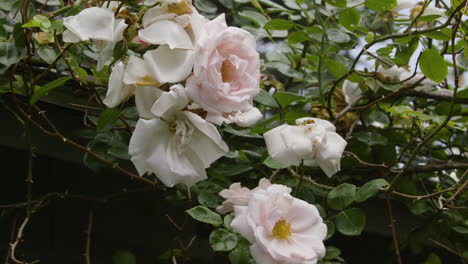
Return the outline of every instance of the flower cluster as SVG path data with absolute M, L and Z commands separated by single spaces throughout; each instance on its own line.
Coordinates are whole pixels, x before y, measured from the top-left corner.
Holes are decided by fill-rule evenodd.
M 323 242 L 327 234 L 327 227 L 323 222 L 316 207 L 304 201 L 291 196 L 291 189 L 283 185 L 272 184 L 266 179 L 261 179 L 258 187 L 252 190 L 241 186 L 237 183 L 232 184 L 229 189 L 221 191 L 220 195 L 226 199 L 222 206 L 217 208 L 218 212 L 225 213 L 235 211 L 235 217 L 230 226 L 251 243 L 250 250 L 253 257 L 257 263 L 274 264 L 278 263 L 295 264 L 314 264 L 325 256 L 325 248 Z
M 221 137 L 215 125 L 226 123 L 235 123 L 240 126 L 250 126 L 256 123 L 262 116 L 259 110 L 253 106 L 253 98 L 259 93 L 260 71 L 260 61 L 253 35 L 241 29 L 227 26 L 224 14 L 211 21 L 202 16 L 194 9 L 190 0 L 162 0 L 147 10 L 141 18 L 141 24 L 137 25 L 137 36 L 132 40 L 146 47 L 155 46 L 156 48 L 147 50 L 141 57 L 136 53 L 120 60 L 113 66 L 104 103 L 109 107 L 115 107 L 134 95 L 136 107 L 140 117 L 130 141 L 129 152 L 132 161 L 140 174 L 153 173 L 167 186 L 183 183 L 189 186 L 207 177 L 205 169 L 227 152 L 228 147 Z M 67 29 L 64 33 L 63 40 L 68 43 L 93 39 L 99 52 L 98 61 L 98 70 L 108 63 L 117 42 L 123 39 L 127 25 L 124 20 L 115 18 L 115 5 L 101 7 L 90 7 L 76 15 L 64 19 L 64 25 Z

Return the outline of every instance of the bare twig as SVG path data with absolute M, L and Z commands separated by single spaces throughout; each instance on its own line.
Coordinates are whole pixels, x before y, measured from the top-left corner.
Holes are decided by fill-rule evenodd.
M 389 219 L 390 223 L 389 225 L 391 230 L 393 243 L 394 244 L 395 252 L 395 256 L 396 254 L 398 264 L 403 264 L 402 258 L 401 258 L 398 240 L 396 230 L 395 219 L 394 219 L 392 207 L 390 198 L 388 197 L 386 197 L 386 201 L 388 212 Z
M 90 253 L 91 247 L 91 237 L 93 222 L 94 215 L 92 210 L 89 211 L 88 222 L 88 226 L 86 232 L 86 237 L 87 237 L 86 241 L 85 256 L 86 264 L 91 264 L 91 257 Z

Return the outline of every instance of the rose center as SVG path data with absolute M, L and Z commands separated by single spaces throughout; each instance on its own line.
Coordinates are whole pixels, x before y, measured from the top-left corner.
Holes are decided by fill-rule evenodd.
M 224 60 L 221 67 L 221 71 L 222 81 L 225 82 L 230 82 L 234 80 L 235 80 L 235 76 L 236 70 L 235 66 L 228 60 Z
M 283 240 L 288 240 L 291 235 L 291 227 L 289 223 L 286 220 L 282 219 L 278 221 L 277 221 L 274 227 L 273 228 L 272 233 L 274 237 Z

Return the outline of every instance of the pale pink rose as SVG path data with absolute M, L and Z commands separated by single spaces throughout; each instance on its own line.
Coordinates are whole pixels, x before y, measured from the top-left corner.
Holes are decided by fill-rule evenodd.
M 216 211 L 221 214 L 225 214 L 234 211 L 234 206 L 240 206 L 240 205 L 244 206 L 248 205 L 248 203 L 253 193 L 260 189 L 265 189 L 273 184 L 266 178 L 262 178 L 259 182 L 259 186 L 251 190 L 242 186 L 239 182 L 231 184 L 229 189 L 224 189 L 218 194 L 226 200 L 221 204 L 223 205 L 216 207 Z
M 231 225 L 232 228 L 252 243 L 250 250 L 255 261 L 259 264 L 314 264 L 324 257 L 326 251 L 323 242 L 327 233 L 327 228 L 319 214 L 316 207 L 302 200 L 292 197 L 290 194 L 291 189 L 285 186 L 275 184 L 264 189 L 260 189 L 253 193 L 247 206 L 235 206 L 235 217 Z
M 261 113 L 253 110 L 253 99 L 260 91 L 259 85 L 260 79 L 260 61 L 256 46 L 255 38 L 248 32 L 239 28 L 226 26 L 224 14 L 204 24 L 196 35 L 194 69 L 194 74 L 187 79 L 187 92 L 190 98 L 208 112 L 207 120 L 219 124 L 223 122 L 229 123 L 234 122 L 241 125 L 250 126 L 261 118 Z

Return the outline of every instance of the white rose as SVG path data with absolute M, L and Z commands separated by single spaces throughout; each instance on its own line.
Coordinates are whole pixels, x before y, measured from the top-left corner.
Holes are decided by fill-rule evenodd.
M 315 160 L 322 170 L 330 177 L 340 170 L 340 160 L 345 147 L 347 143 L 340 135 L 335 132 L 335 126 L 328 121 L 316 118 L 302 118 L 296 120 L 296 126 L 287 125 L 285 124 L 277 127 L 269 131 L 264 134 L 268 152 L 272 158 L 290 165 L 299 165 L 302 160 Z
M 251 253 L 257 264 L 315 264 L 319 260 L 324 257 L 326 251 L 323 242 L 327 233 L 327 228 L 314 205 L 309 204 L 302 200 L 295 198 L 290 195 L 291 189 L 285 186 L 275 184 L 264 189 L 260 189 L 253 193 L 247 206 L 235 206 L 235 217 L 231 224 L 232 228 L 252 243 L 250 249 Z
M 186 106 L 188 102 L 184 87 L 180 84 L 172 86 L 170 91 L 162 93 L 151 109 L 154 115 L 158 117 L 151 120 L 139 119 L 129 145 L 129 154 L 140 175 L 147 173 L 154 173 L 165 185 L 170 187 L 178 183 L 182 183 L 189 186 L 207 178 L 205 169 L 222 156 L 228 151 L 228 147 L 214 126 L 204 120 L 200 116 L 188 111 L 182 111 Z

